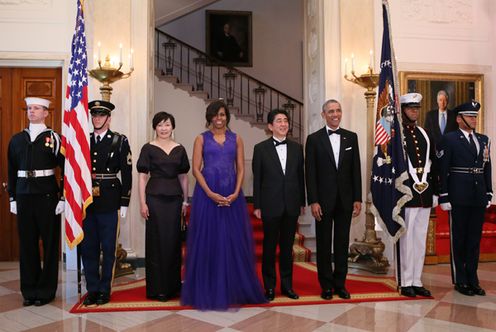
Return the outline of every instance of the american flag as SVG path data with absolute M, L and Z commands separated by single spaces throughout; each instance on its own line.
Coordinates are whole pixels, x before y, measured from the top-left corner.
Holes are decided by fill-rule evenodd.
M 66 158 L 64 174 L 64 192 L 66 201 L 65 208 L 65 229 L 66 241 L 71 249 L 81 242 L 84 236 L 82 226 L 86 208 L 92 201 L 91 190 L 92 186 L 90 164 L 89 124 L 88 109 L 88 89 L 86 40 L 82 0 L 77 0 L 78 4 L 75 30 L 72 41 L 71 58 L 68 74 L 65 105 L 62 128 L 62 143 Z
M 403 146 L 403 139 L 402 128 L 400 124 L 401 118 L 398 95 L 397 76 L 389 24 L 389 12 L 387 0 L 382 0 L 383 14 L 383 34 L 377 109 L 376 118 L 375 151 L 373 159 L 371 185 L 372 204 L 371 211 L 382 226 L 386 229 L 396 243 L 405 230 L 404 213 L 404 206 L 412 197 L 411 191 L 404 182 L 409 179 L 406 170 L 406 161 Z

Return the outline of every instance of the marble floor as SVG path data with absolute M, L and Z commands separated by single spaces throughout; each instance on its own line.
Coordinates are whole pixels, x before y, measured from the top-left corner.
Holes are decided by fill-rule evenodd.
M 77 300 L 76 275 L 74 271 L 61 271 L 56 301 L 41 307 L 23 307 L 19 287 L 19 277 L 18 264 L 14 262 L 0 262 L 0 331 L 45 331 L 49 332 L 62 331 L 229 331 L 302 331 L 396 331 L 458 331 L 463 332 L 496 330 L 496 263 L 480 263 L 479 274 L 481 285 L 487 290 L 487 296 L 466 297 L 456 292 L 451 288 L 449 265 L 426 266 L 424 270 L 424 285 L 432 291 L 434 296 L 433 300 L 379 302 L 371 303 L 311 305 L 264 308 L 245 308 L 230 312 L 202 312 L 194 310 L 166 311 L 152 311 L 80 314 L 70 314 L 69 310 Z M 143 271 L 139 270 L 133 278 L 142 277 Z M 128 281 L 130 277 L 122 277 L 117 282 Z

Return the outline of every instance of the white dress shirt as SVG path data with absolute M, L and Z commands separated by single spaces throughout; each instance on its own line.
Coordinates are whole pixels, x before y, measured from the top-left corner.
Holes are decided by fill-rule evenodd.
M 98 134 L 94 133 L 95 144 L 96 143 L 98 143 L 99 141 L 98 142 L 98 137 L 100 137 L 100 141 L 101 142 L 105 136 L 108 130 L 105 131 L 105 132 Z
M 287 144 L 280 144 L 275 147 L 282 169 L 283 173 L 285 174 L 286 165 L 287 157 Z M 286 138 L 285 138 L 282 140 L 280 140 L 276 138 L 273 135 L 273 140 L 279 142 L 286 140 Z
M 332 147 L 334 157 L 336 165 L 336 168 L 338 168 L 339 158 L 340 146 L 340 142 L 341 138 L 339 134 L 333 134 L 328 136 Z M 327 133 L 329 130 L 334 131 L 339 129 L 339 127 L 335 129 L 331 129 L 330 127 L 326 126 Z

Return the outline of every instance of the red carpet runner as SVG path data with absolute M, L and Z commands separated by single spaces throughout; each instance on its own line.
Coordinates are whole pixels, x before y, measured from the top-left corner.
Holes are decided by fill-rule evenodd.
M 385 277 L 348 275 L 346 286 L 351 294 L 351 300 L 342 300 L 335 295 L 331 301 L 325 301 L 320 298 L 320 288 L 318 284 L 316 269 L 315 265 L 311 263 L 300 262 L 294 264 L 294 278 L 293 285 L 295 290 L 300 296 L 300 300 L 293 300 L 276 293 L 276 299 L 270 303 L 250 306 L 264 307 L 298 305 L 325 304 L 382 301 L 421 299 L 420 297 L 414 298 L 401 297 L 396 290 L 396 284 L 393 278 Z M 165 302 L 147 300 L 145 290 L 145 280 L 143 279 L 113 287 L 111 302 L 101 306 L 86 307 L 81 304 L 84 298 L 71 309 L 71 313 L 107 312 L 120 311 L 170 310 L 175 310 L 190 309 L 190 307 L 181 306 L 178 298 Z M 258 272 L 260 276 L 260 265 L 258 265 Z

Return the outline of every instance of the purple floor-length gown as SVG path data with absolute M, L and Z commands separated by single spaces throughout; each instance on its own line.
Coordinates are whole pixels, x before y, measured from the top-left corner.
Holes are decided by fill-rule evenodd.
M 183 305 L 190 305 L 201 310 L 225 310 L 230 307 L 245 304 L 262 303 L 266 302 L 260 282 L 256 274 L 252 227 L 249 218 L 245 198 L 242 191 L 234 202 L 228 207 L 218 207 L 216 203 L 209 198 L 197 182 L 194 190 L 190 222 L 188 230 L 185 279 L 182 289 L 181 300 Z M 226 131 L 226 141 L 221 145 L 215 141 L 211 132 L 207 131 L 202 134 L 203 138 L 203 168 L 202 173 L 211 191 L 227 196 L 234 192 L 236 184 L 236 134 L 230 131 Z

